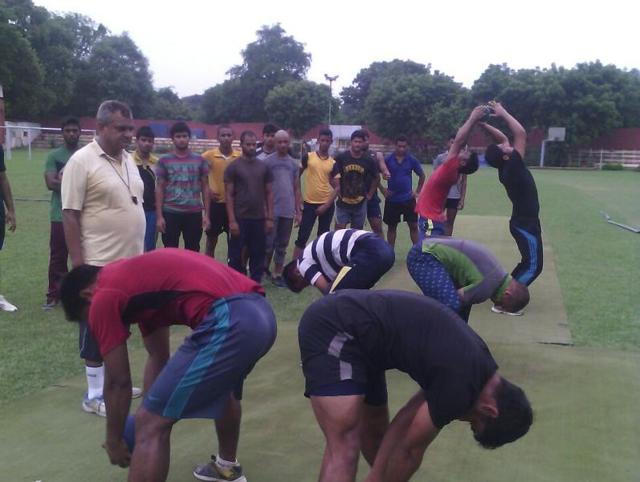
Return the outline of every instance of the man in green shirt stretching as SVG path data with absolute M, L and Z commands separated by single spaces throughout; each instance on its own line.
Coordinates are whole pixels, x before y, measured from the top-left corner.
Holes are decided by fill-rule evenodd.
M 527 287 L 510 276 L 487 248 L 476 242 L 457 238 L 441 237 L 432 237 L 415 244 L 407 255 L 407 265 L 409 273 L 425 295 L 435 299 L 458 313 L 468 323 L 471 306 L 489 299 L 502 308 L 501 312 L 512 315 L 522 315 L 522 309 L 529 303 L 529 293 Z

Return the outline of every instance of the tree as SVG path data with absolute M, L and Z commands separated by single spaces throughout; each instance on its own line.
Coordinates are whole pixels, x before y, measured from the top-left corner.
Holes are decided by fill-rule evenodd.
M 29 43 L 15 26 L 0 22 L 0 74 L 0 83 L 3 87 L 6 104 L 6 114 L 7 118 L 29 120 L 41 113 L 46 102 L 46 95 L 43 85 L 43 70 L 36 54 Z
M 457 127 L 466 110 L 468 92 L 450 77 L 436 71 L 434 74 L 419 74 L 407 75 L 396 78 L 387 78 L 376 81 L 372 87 L 365 104 L 365 114 L 367 125 L 380 134 L 391 139 L 403 134 L 415 139 L 440 139 Z
M 310 65 L 311 55 L 304 51 L 304 46 L 286 33 L 279 23 L 273 26 L 263 26 L 257 32 L 258 39 L 250 44 L 242 51 L 243 63 L 229 69 L 230 79 L 205 91 L 203 102 L 204 118 L 209 122 L 250 121 L 268 121 L 264 107 L 267 94 L 275 87 L 291 80 L 303 80 Z
M 340 95 L 343 102 L 343 107 L 342 111 L 346 118 L 355 123 L 367 123 L 365 116 L 365 102 L 375 82 L 384 80 L 388 78 L 397 78 L 408 75 L 423 74 L 428 74 L 431 67 L 409 60 L 403 60 L 395 59 L 391 61 L 375 62 L 368 67 L 360 71 L 353 81 L 351 86 L 346 87 L 342 90 Z
M 335 111 L 339 106 L 336 100 L 331 98 L 330 91 L 328 86 L 305 80 L 306 81 L 291 81 L 276 87 L 270 91 L 265 101 L 265 109 L 270 119 L 285 129 L 291 129 L 295 137 L 299 138 L 311 128 L 327 118 L 329 103 L 333 103 L 332 107 Z
M 117 99 L 128 103 L 135 116 L 144 118 L 153 110 L 153 89 L 147 59 L 126 33 L 119 36 L 106 36 L 95 44 L 83 70 L 79 73 L 76 90 L 82 93 L 81 97 L 76 95 L 72 104 L 72 111 L 82 115 L 94 115 L 99 104 L 105 99 Z
M 573 69 L 553 66 L 548 69 L 523 69 L 515 71 L 506 65 L 491 65 L 472 86 L 472 96 L 476 101 L 483 102 L 492 99 L 500 100 L 521 122 L 529 130 L 537 126 L 545 130 L 551 126 L 562 126 L 567 128 L 567 144 L 572 145 L 584 144 L 617 127 L 640 127 L 640 75 L 637 70 L 625 71 L 611 65 L 605 65 L 597 62 L 577 64 Z
M 158 119 L 192 120 L 192 116 L 190 110 L 187 106 L 179 97 L 175 92 L 172 87 L 164 87 L 154 93 L 153 107 L 148 111 L 148 116 Z

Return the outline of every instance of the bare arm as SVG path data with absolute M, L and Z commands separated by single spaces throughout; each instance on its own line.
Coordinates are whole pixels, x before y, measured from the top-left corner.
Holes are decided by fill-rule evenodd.
M 230 235 L 235 236 L 239 235 L 239 227 L 235 216 L 234 201 L 234 184 L 231 182 L 225 182 L 225 201 L 227 214 L 229 222 L 229 227 Z
M 81 211 L 68 209 L 63 209 L 63 226 L 65 239 L 72 265 L 74 267 L 84 264 L 84 257 L 81 242 L 81 224 L 80 219 L 81 215 Z
M 204 208 L 203 215 L 203 226 L 205 231 L 209 229 L 210 221 L 209 215 L 210 203 L 210 193 L 207 176 L 203 176 L 201 179 L 201 195 Z
M 372 182 L 368 192 L 367 193 L 366 197 L 367 201 L 372 199 L 375 194 L 377 189 L 380 184 L 380 174 L 376 174 L 376 175 L 373 182 Z
M 427 405 L 422 392 L 419 392 L 400 410 L 388 428 L 376 457 L 373 467 L 365 482 L 407 482 L 419 467 L 428 445 L 438 436 L 439 430 L 432 422 Z
M 61 189 L 61 181 L 58 175 L 55 171 L 47 171 L 44 175 L 45 183 L 48 189 L 51 191 L 60 193 Z
M 9 231 L 15 231 L 16 227 L 16 222 L 15 207 L 9 182 L 6 172 L 0 172 L 0 189 L 2 192 L 4 200 L 4 204 L 6 205 L 6 221 L 9 226 Z M 4 209 L 4 206 L 0 205 L 0 209 Z
M 391 176 L 385 161 L 383 154 L 380 152 L 376 152 L 376 159 L 378 166 L 378 168 L 382 176 L 385 180 L 388 180 Z
M 170 327 L 163 327 L 142 338 L 148 355 L 144 373 L 144 392 L 147 393 L 153 383 L 166 364 L 170 356 L 170 338 L 169 340 L 170 331 Z
M 508 142 L 508 138 L 503 132 L 489 124 L 483 122 L 479 124 L 492 139 L 496 144 L 502 144 Z
M 314 282 L 314 286 L 321 292 L 325 295 L 328 294 L 331 288 L 331 283 L 324 275 L 320 275 L 316 281 Z
M 514 135 L 513 146 L 524 159 L 527 136 L 526 131 L 522 125 L 499 103 L 493 103 L 492 106 L 495 111 L 495 115 L 503 118 Z
M 128 354 L 126 343 L 122 343 L 104 356 L 105 373 L 104 390 L 104 397 L 107 410 L 106 439 L 104 447 L 108 454 L 112 464 L 124 467 L 129 466 L 130 454 L 123 438 L 125 423 L 129 412 L 131 400 L 131 379 Z
M 156 186 L 155 192 L 156 212 L 156 224 L 158 232 L 164 233 L 166 229 L 166 223 L 164 219 L 162 209 L 164 201 L 164 196 L 166 184 L 166 181 L 162 180 L 158 180 Z
M 423 173 L 419 175 L 419 180 L 416 191 L 415 192 L 415 197 L 417 197 L 421 191 L 423 186 L 426 179 L 424 172 Z
M 462 149 L 465 145 L 473 127 L 477 121 L 483 117 L 484 113 L 484 106 L 476 106 L 471 113 L 469 117 L 457 132 L 455 139 L 447 155 L 447 159 L 449 159 L 457 157 Z

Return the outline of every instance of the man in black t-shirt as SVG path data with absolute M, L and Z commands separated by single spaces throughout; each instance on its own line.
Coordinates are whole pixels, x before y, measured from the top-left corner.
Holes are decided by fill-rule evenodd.
M 366 137 L 366 133 L 360 129 L 352 132 L 350 149 L 337 155 L 330 176 L 332 180 L 332 185 L 337 192 L 338 198 L 336 205 L 336 217 L 335 230 L 344 229 L 349 224 L 352 229 L 362 229 L 366 218 L 367 208 L 367 203 L 373 196 L 377 188 L 377 182 L 373 182 L 378 176 L 376 164 L 363 150 Z
M 543 249 L 539 216 L 539 205 L 537 189 L 532 175 L 525 165 L 523 160 L 525 152 L 527 134 L 522 125 L 499 103 L 490 104 L 494 110 L 494 116 L 503 118 L 513 133 L 514 138 L 512 145 L 504 133 L 490 125 L 485 123 L 480 124 L 496 142 L 487 147 L 485 157 L 488 164 L 498 169 L 499 180 L 504 186 L 508 196 L 513 205 L 512 213 L 510 221 L 510 231 L 516 242 L 521 255 L 521 261 L 512 272 L 512 277 L 524 285 L 528 286 L 539 276 L 543 268 Z M 501 311 L 498 305 L 493 311 Z
M 319 481 L 354 481 L 360 450 L 373 468 L 366 481 L 407 481 L 419 467 L 423 453 L 444 426 L 456 419 L 470 422 L 476 440 L 485 448 L 495 448 L 516 440 L 527 432 L 532 422 L 532 409 L 523 391 L 499 375 L 497 365 L 483 340 L 452 311 L 436 301 L 413 293 L 388 290 L 344 290 L 316 301 L 305 312 L 299 325 L 299 341 L 305 382 L 305 396 L 310 397 L 315 416 L 326 438 L 326 448 Z M 385 372 L 390 368 L 407 373 L 421 387 L 389 424 Z

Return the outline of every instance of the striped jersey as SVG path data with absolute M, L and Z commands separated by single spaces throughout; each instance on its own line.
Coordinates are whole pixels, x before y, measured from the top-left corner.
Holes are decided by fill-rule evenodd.
M 324 275 L 329 281 L 335 280 L 339 271 L 349 263 L 354 245 L 356 241 L 366 236 L 375 236 L 370 231 L 351 229 L 340 229 L 342 230 L 330 231 L 323 234 L 305 248 L 301 257 L 298 262 L 298 268 L 301 274 L 309 283 L 313 285 L 320 275 Z

